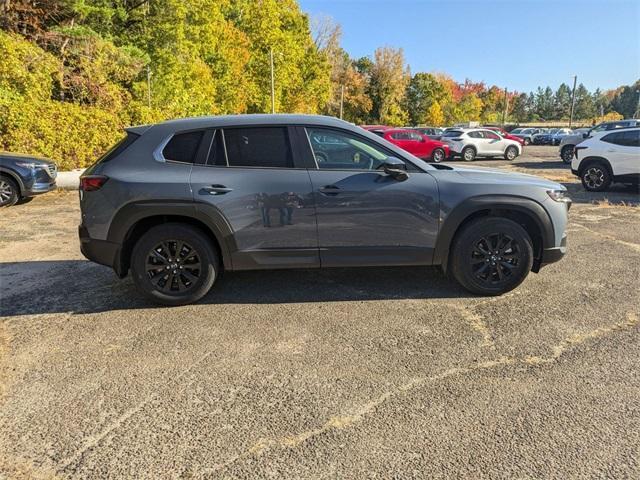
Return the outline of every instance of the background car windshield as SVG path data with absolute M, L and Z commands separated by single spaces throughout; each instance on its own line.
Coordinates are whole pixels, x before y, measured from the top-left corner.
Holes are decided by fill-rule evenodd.
M 441 136 L 446 137 L 455 137 L 460 135 L 464 132 L 455 130 L 448 130 L 450 131 L 447 131 Z

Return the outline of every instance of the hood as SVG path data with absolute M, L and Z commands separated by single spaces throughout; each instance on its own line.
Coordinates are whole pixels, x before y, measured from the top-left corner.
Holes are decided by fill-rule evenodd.
M 560 184 L 537 176 L 522 173 L 504 172 L 506 171 L 490 168 L 481 168 L 451 167 L 453 170 L 466 179 L 483 183 L 506 184 L 512 185 L 517 184 L 535 185 L 545 189 L 562 190 L 567 190 L 564 186 Z
M 34 163 L 43 164 L 56 164 L 52 160 L 42 157 L 20 153 L 6 152 L 0 151 L 0 159 L 8 160 L 27 161 Z

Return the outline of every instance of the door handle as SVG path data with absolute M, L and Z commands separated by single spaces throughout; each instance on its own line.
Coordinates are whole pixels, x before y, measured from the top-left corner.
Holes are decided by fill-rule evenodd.
M 220 195 L 228 193 L 234 190 L 223 185 L 212 185 L 209 187 L 204 187 L 198 192 L 202 195 L 206 194 L 213 195 Z
M 321 187 L 319 190 L 320 193 L 327 195 L 336 195 L 340 193 L 340 188 L 334 185 L 326 185 L 328 186 Z

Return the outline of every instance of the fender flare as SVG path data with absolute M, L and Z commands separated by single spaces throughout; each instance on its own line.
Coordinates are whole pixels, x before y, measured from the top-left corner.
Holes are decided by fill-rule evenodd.
M 528 198 L 508 195 L 483 195 L 468 198 L 461 202 L 448 213 L 441 224 L 436 244 L 433 263 L 437 265 L 441 265 L 446 269 L 447 260 L 449 255 L 449 250 L 455 235 L 461 225 L 472 215 L 481 211 L 508 210 L 527 214 L 536 224 L 542 235 L 542 249 L 552 247 L 555 242 L 555 234 L 553 224 L 549 215 L 541 204 Z
M 610 163 L 606 158 L 599 156 L 589 156 L 581 159 L 580 164 L 578 170 L 578 175 L 581 176 L 583 171 L 589 163 L 600 163 L 604 165 L 608 169 L 609 173 L 613 176 L 613 169 Z
M 204 225 L 216 240 L 221 250 L 222 259 L 225 269 L 232 270 L 231 253 L 238 249 L 233 235 L 231 226 L 221 212 L 212 205 L 188 201 L 164 200 L 153 200 L 151 201 L 136 201 L 128 203 L 118 210 L 112 220 L 107 236 L 108 241 L 118 244 L 122 247 L 128 239 L 136 225 L 144 219 L 152 217 L 186 217 L 194 220 Z M 122 265 L 122 258 L 117 258 L 116 265 Z
M 8 168 L 4 167 L 0 167 L 0 173 L 6 175 L 12 179 L 16 182 L 20 191 L 19 194 L 22 194 L 25 190 L 25 186 L 22 180 L 18 174 L 12 170 Z

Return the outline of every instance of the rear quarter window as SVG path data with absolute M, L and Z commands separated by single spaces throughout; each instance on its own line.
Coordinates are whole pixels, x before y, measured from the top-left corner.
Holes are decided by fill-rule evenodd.
M 194 163 L 195 157 L 199 146 L 203 136 L 204 131 L 195 131 L 191 132 L 179 133 L 174 135 L 164 148 L 162 153 L 165 160 L 184 163 Z

